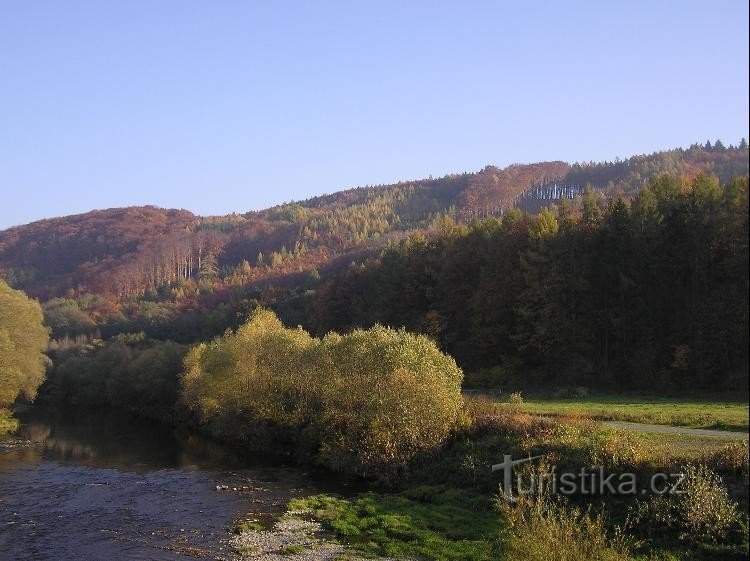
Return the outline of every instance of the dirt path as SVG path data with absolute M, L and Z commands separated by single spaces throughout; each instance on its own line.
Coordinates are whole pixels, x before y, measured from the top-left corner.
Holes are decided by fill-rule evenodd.
M 748 440 L 749 437 L 748 432 L 729 431 L 693 428 L 667 425 L 646 424 L 620 421 L 602 421 L 601 423 L 606 426 L 618 429 L 642 432 L 673 434 L 681 434 L 690 436 L 705 437 L 713 437 L 727 439 L 739 439 Z

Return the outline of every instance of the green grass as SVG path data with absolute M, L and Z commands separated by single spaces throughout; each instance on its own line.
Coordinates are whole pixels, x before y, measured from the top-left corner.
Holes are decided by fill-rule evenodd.
M 386 495 L 375 493 L 369 493 L 353 499 L 344 499 L 326 495 L 320 495 L 291 501 L 288 507 L 294 510 L 307 510 L 333 532 L 340 541 L 367 556 L 415 557 L 444 561 L 488 561 L 497 557 L 497 538 L 501 522 L 500 515 L 488 509 L 474 510 L 467 508 L 472 501 L 457 501 L 458 496 L 453 492 L 442 496 L 439 488 L 427 492 L 423 489 L 410 494 Z M 412 497 L 429 495 L 431 502 L 423 502 Z
M 747 402 L 713 401 L 703 401 L 673 398 L 614 396 L 593 396 L 580 398 L 560 399 L 525 399 L 523 405 L 524 410 L 532 414 L 547 415 L 565 415 L 578 413 L 586 415 L 598 420 L 610 420 L 724 430 L 748 431 L 749 406 Z
M 241 534 L 245 532 L 254 531 L 259 532 L 265 529 L 263 525 L 259 522 L 255 521 L 243 521 L 233 525 L 232 532 L 236 534 Z
M 305 547 L 301 545 L 293 544 L 295 545 L 289 545 L 281 549 L 280 552 L 283 555 L 293 555 L 300 554 L 305 552 Z

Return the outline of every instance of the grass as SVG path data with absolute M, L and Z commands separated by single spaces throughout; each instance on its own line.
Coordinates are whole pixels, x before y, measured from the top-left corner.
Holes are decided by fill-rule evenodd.
M 691 427 L 698 428 L 739 431 L 748 431 L 749 406 L 747 402 L 715 401 L 704 401 L 673 398 L 613 396 L 593 396 L 589 397 L 562 399 L 524 399 L 524 410 L 532 414 L 556 416 L 560 415 L 581 414 L 589 416 L 596 420 L 609 420 Z
M 660 466 L 671 465 L 688 462 L 698 462 L 719 454 L 724 450 L 737 448 L 747 450 L 747 443 L 743 440 L 728 440 L 708 437 L 674 434 L 646 433 L 637 433 L 633 437 L 641 443 L 645 452 L 645 461 L 651 464 Z
M 295 545 L 289 545 L 284 547 L 279 551 L 283 555 L 295 555 L 300 554 L 305 552 L 305 547 L 301 545 L 293 544 Z
M 254 531 L 259 532 L 265 529 L 263 525 L 259 522 L 255 521 L 243 521 L 234 525 L 231 531 L 235 534 L 241 534 L 245 532 Z
M 488 561 L 496 558 L 497 550 L 496 540 L 501 522 L 501 516 L 490 509 L 474 510 L 470 508 L 471 501 L 458 500 L 458 494 L 441 495 L 440 490 L 433 488 L 429 494 L 431 502 L 424 502 L 416 497 L 424 498 L 424 489 L 415 495 L 403 494 L 386 495 L 377 493 L 368 493 L 353 499 L 345 499 L 327 495 L 322 495 L 292 500 L 288 507 L 294 510 L 306 510 L 330 529 L 342 543 L 367 556 L 417 557 L 443 561 Z

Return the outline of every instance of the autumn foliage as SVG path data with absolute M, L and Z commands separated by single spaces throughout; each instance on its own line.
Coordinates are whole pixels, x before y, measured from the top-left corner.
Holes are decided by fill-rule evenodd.
M 258 446 L 259 430 L 290 440 L 322 464 L 339 471 L 368 475 L 392 473 L 404 468 L 413 459 L 440 446 L 456 425 L 461 404 L 460 387 L 462 375 L 454 360 L 443 353 L 426 337 L 379 326 L 345 335 L 330 334 L 322 339 L 313 338 L 303 330 L 285 328 L 271 311 L 259 309 L 235 332 L 194 348 L 187 356 L 182 380 L 184 404 L 197 415 L 199 421 L 217 436 L 243 442 L 249 446 Z

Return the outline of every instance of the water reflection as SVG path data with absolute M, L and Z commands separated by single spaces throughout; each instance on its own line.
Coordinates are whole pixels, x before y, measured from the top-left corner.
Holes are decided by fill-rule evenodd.
M 3 465 L 19 461 L 39 461 L 44 460 L 75 464 L 95 468 L 111 468 L 120 470 L 140 472 L 169 468 L 176 469 L 229 469 L 233 468 L 274 466 L 279 465 L 259 456 L 251 456 L 203 437 L 183 431 L 175 431 L 167 427 L 139 422 L 119 416 L 108 416 L 103 418 L 83 417 L 72 419 L 38 417 L 27 420 L 16 434 L 16 439 L 0 460 L 0 471 Z
M 196 558 L 227 559 L 232 558 L 222 542 L 235 519 L 249 517 L 268 522 L 283 511 L 290 497 L 331 490 L 347 492 L 341 484 L 313 478 L 298 468 L 276 466 L 258 457 L 248 457 L 195 435 L 176 433 L 170 430 L 117 417 L 74 419 L 28 418 L 14 441 L 0 445 L 0 560 L 80 560 L 149 559 L 154 561 Z

